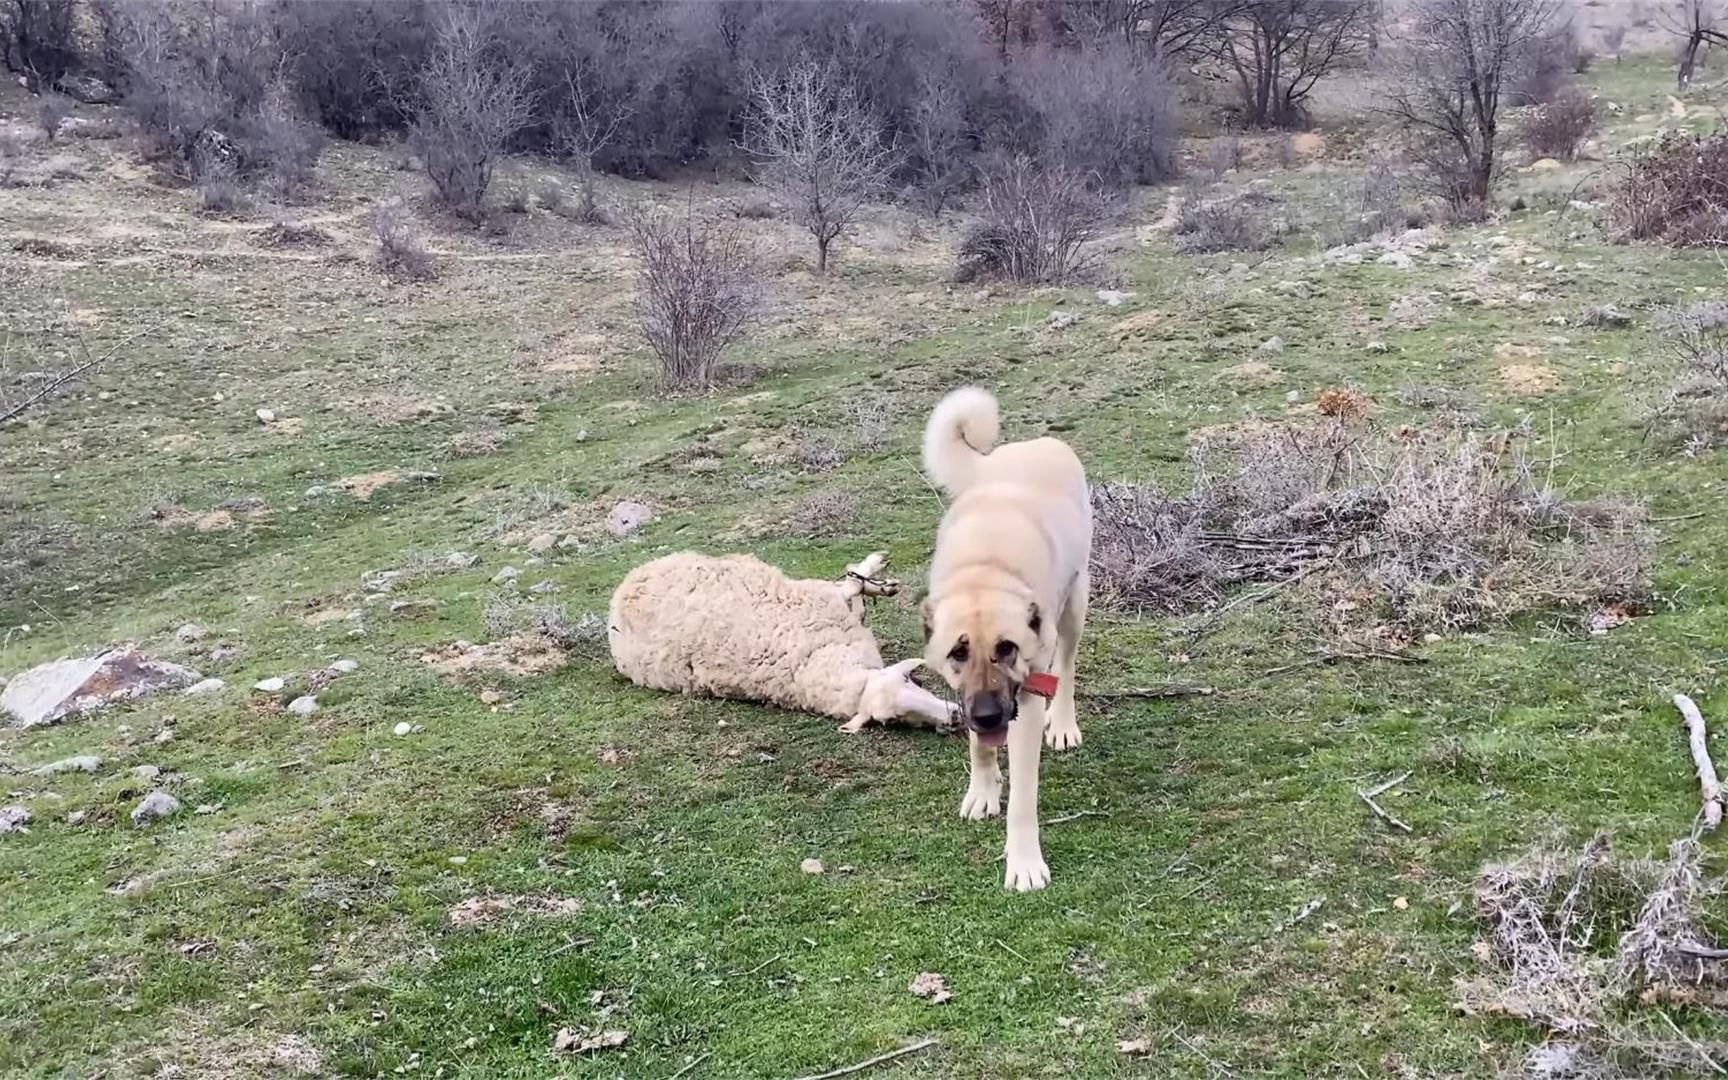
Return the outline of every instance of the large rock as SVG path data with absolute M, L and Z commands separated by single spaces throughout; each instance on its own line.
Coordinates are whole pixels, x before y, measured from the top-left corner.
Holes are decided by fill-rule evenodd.
M 64 93 L 83 104 L 108 104 L 114 99 L 114 91 L 110 85 L 92 76 L 67 74 L 58 79 L 58 88 Z
M 144 698 L 163 691 L 183 689 L 200 681 L 201 674 L 192 669 L 149 657 L 134 649 L 122 648 L 87 658 L 65 658 L 37 666 L 15 677 L 0 694 L 0 711 L 14 727 L 30 727 L 57 723 L 69 718 L 86 714 L 120 701 Z

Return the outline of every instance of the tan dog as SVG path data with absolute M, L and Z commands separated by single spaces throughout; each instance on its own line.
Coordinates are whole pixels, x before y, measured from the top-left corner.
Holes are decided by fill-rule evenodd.
M 932 480 L 955 498 L 940 526 L 924 611 L 927 664 L 958 692 L 971 746 L 971 777 L 959 814 L 971 820 L 1000 814 L 1002 785 L 997 748 L 1008 746 L 1010 775 L 1005 886 L 1018 892 L 1043 888 L 1050 880 L 1039 842 L 1037 799 L 1041 743 L 1063 750 L 1082 743 L 1075 712 L 1075 658 L 1087 611 L 1092 524 L 1087 480 L 1079 457 L 1061 440 L 1045 438 L 994 447 L 1000 428 L 997 401 L 984 389 L 966 388 L 951 393 L 935 408 L 924 434 L 923 461 Z

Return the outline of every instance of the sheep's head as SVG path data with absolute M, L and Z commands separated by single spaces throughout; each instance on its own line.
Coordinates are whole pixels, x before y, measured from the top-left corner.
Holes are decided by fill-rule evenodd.
M 953 706 L 916 684 L 910 676 L 924 661 L 915 657 L 873 672 L 868 675 L 858 703 L 856 715 L 838 730 L 853 734 L 872 722 L 884 722 L 907 716 L 923 716 L 934 722 L 939 730 L 947 733 L 956 730 L 957 716 Z

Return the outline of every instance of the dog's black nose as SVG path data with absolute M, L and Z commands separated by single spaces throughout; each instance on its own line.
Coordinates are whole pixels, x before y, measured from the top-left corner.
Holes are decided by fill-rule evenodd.
M 967 713 L 970 720 L 975 727 L 981 730 L 988 730 L 1001 726 L 1008 718 L 1001 702 L 993 695 L 986 694 L 976 698 L 968 704 Z

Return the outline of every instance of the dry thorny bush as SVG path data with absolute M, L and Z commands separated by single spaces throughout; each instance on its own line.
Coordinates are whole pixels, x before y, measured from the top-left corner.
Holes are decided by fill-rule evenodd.
M 1728 301 L 1706 301 L 1660 313 L 1651 323 L 1663 336 L 1680 367 L 1679 376 L 1655 411 L 1650 425 L 1666 427 L 1689 454 L 1699 452 L 1728 443 Z
M 1476 914 L 1488 937 L 1474 948 L 1485 973 L 1458 981 L 1456 989 L 1465 1012 L 1515 1018 L 1538 1025 L 1552 1038 L 1525 1055 L 1519 1073 L 1538 1077 L 1613 1078 L 1720 1073 L 1728 1044 L 1704 1045 L 1682 1033 L 1662 1009 L 1675 1005 L 1718 1010 L 1727 1002 L 1728 973 L 1701 917 L 1728 881 L 1704 876 L 1700 846 L 1695 834 L 1672 843 L 1667 862 L 1615 857 L 1605 835 L 1598 835 L 1575 855 L 1543 846 L 1511 862 L 1488 865 L 1479 873 L 1475 890 Z
M 1265 213 L 1276 200 L 1269 194 L 1252 188 L 1242 191 L 1210 196 L 1196 189 L 1185 196 L 1178 210 L 1172 233 L 1176 250 L 1185 253 L 1210 253 L 1228 251 L 1262 251 L 1271 248 L 1279 239 L 1281 228 Z
M 1728 247 L 1728 131 L 1703 136 L 1669 133 L 1631 162 L 1610 203 L 1610 213 L 1620 240 L 1653 240 L 1677 247 Z
M 588 652 L 596 650 L 606 641 L 606 623 L 603 617 L 591 612 L 584 612 L 573 616 L 560 604 L 538 603 L 520 596 L 500 594 L 489 600 L 482 611 L 483 622 L 490 640 L 497 641 L 519 634 L 538 634 L 564 649 L 574 652 Z
M 672 388 L 703 388 L 715 382 L 721 352 L 758 316 L 762 302 L 755 252 L 734 220 L 700 220 L 689 206 L 682 215 L 640 210 L 631 215 L 628 225 L 639 264 L 638 303 L 643 333 L 660 362 L 663 381 Z
M 1093 585 L 1102 602 L 1128 608 L 1185 612 L 1215 605 L 1230 588 L 1249 583 L 1306 583 L 1339 601 L 1337 610 L 1360 609 L 1410 632 L 1457 630 L 1528 611 L 1640 602 L 1648 593 L 1653 540 L 1640 505 L 1569 500 L 1552 485 L 1551 464 L 1531 460 L 1522 431 L 1492 435 L 1447 428 L 1384 434 L 1358 421 L 1340 418 L 1310 425 L 1254 425 L 1202 438 L 1189 451 L 1195 480 L 1186 495 L 1169 496 L 1154 484 L 1107 483 L 1094 489 Z

